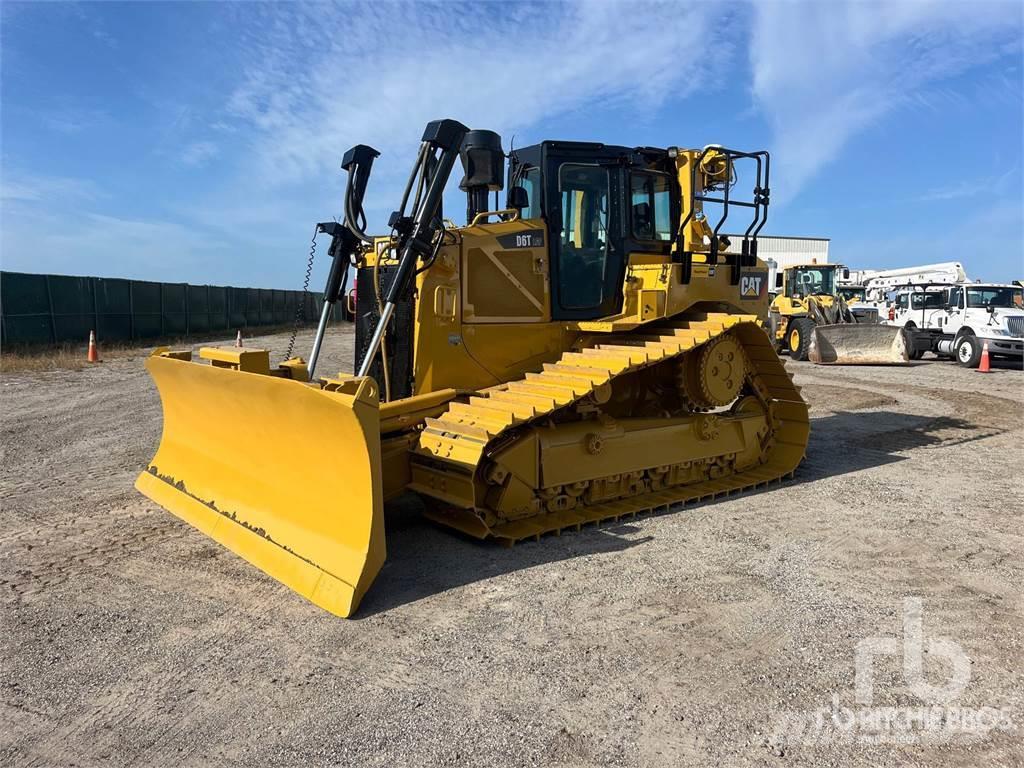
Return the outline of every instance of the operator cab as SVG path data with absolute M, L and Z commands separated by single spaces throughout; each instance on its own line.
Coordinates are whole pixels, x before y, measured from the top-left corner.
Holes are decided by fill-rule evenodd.
M 512 151 L 508 175 L 508 206 L 519 209 L 522 220 L 540 219 L 545 223 L 550 245 L 550 272 L 552 291 L 551 317 L 556 320 L 586 320 L 614 315 L 621 310 L 623 281 L 630 254 L 638 252 L 668 256 L 680 217 L 679 186 L 674 181 L 675 166 L 666 149 L 632 148 L 585 142 L 547 141 Z
M 804 298 L 815 295 L 835 295 L 837 265 L 820 264 L 794 267 L 787 270 L 786 281 L 787 279 L 786 294 L 793 298 Z

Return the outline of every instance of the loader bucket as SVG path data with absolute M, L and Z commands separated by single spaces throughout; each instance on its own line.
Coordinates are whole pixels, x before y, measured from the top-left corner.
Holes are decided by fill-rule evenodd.
M 152 500 L 317 605 L 343 618 L 352 614 L 385 560 L 378 398 L 372 378 L 346 380 L 345 391 L 328 391 L 291 379 L 153 355 L 145 364 L 156 384 L 163 407 L 163 433 L 159 448 L 149 467 L 137 479 L 136 488 Z
M 843 323 L 814 326 L 807 357 L 815 364 L 906 364 L 909 359 L 903 328 L 876 324 Z

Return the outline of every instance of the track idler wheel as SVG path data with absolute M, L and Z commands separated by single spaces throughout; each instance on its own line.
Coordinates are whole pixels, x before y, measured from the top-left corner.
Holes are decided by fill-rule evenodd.
M 697 409 L 704 409 L 722 407 L 730 404 L 738 397 L 748 372 L 746 361 L 740 342 L 729 333 L 710 342 L 694 352 L 686 354 L 682 361 L 681 381 L 685 398 Z

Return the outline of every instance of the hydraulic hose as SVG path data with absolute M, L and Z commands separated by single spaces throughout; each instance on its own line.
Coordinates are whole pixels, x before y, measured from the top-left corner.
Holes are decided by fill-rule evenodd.
M 366 189 L 361 176 L 363 170 L 358 165 L 348 177 L 345 196 L 345 224 L 359 240 L 365 243 L 369 243 L 373 241 L 365 232 L 366 220 L 362 195 L 357 191 Z M 360 177 L 356 179 L 358 173 Z

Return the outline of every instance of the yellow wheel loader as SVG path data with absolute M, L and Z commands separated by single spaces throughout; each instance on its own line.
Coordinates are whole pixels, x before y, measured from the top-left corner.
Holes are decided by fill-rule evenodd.
M 858 306 L 858 311 L 852 311 L 843 294 L 842 286 L 837 287 L 837 276 L 845 269 L 842 265 L 813 263 L 788 267 L 777 275 L 776 287 L 782 289 L 771 302 L 769 313 L 770 332 L 780 352 L 785 351 L 795 360 L 809 360 L 818 364 L 901 364 L 909 361 L 906 339 L 901 328 L 878 324 L 877 311 Z
M 375 151 L 361 144 L 346 154 L 343 166 L 349 173 L 344 222 L 317 225 L 331 237 L 332 269 L 325 292 L 324 314 L 308 360 L 293 357 L 273 366 L 266 350 L 202 348 L 195 363 L 189 351 L 157 350 L 146 363 L 163 399 L 164 423 L 161 447 L 136 484 L 140 491 L 319 606 L 343 617 L 352 614 L 385 560 L 384 504 L 410 490 L 421 497 L 427 517 L 472 536 L 509 543 L 763 486 L 790 475 L 803 458 L 809 435 L 808 411 L 766 332 L 768 268 L 757 257 L 757 234 L 767 219 L 769 158 L 766 152 L 610 146 L 597 143 L 547 141 L 504 155 L 499 135 L 443 119 L 429 124 L 388 236 L 366 235 L 362 201 Z M 332 303 L 342 297 L 350 265 L 356 267 L 356 374 L 318 375 L 317 361 Z M 458 227 L 441 215 L 442 191 L 461 156 L 468 224 Z M 751 213 L 739 254 L 726 253 L 722 226 L 735 210 Z M 756 178 L 752 199 L 736 199 L 736 168 L 749 168 Z M 488 202 L 508 181 L 506 207 L 492 211 Z

